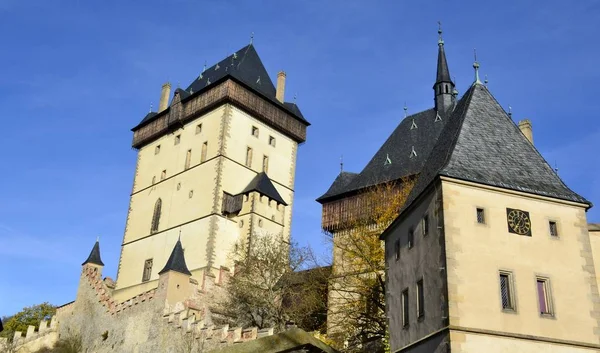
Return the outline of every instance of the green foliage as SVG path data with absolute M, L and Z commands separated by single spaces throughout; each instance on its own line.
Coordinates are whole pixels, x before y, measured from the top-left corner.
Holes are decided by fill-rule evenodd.
M 3 317 L 2 321 L 4 327 L 4 331 L 0 333 L 0 337 L 6 337 L 11 339 L 16 331 L 19 331 L 25 333 L 29 325 L 35 326 L 38 329 L 40 321 L 45 319 L 48 320 L 56 313 L 56 307 L 46 302 L 29 307 L 25 307 L 23 310 L 10 317 Z
M 82 352 L 82 344 L 81 339 L 77 336 L 73 336 L 61 339 L 57 342 L 53 348 L 43 348 L 35 353 L 78 353 Z

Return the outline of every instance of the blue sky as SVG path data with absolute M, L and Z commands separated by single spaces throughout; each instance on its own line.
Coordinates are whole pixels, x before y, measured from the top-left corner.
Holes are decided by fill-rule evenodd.
M 597 154 L 600 149 L 597 100 L 600 77 L 598 66 L 600 26 L 600 1 L 355 1 L 221 1 L 164 0 L 158 1 L 92 1 L 0 0 L 0 73 L 0 96 L 3 137 L 0 141 L 0 278 L 0 316 L 14 313 L 25 306 L 47 301 L 59 305 L 74 300 L 81 265 L 99 234 L 106 275 L 115 277 L 137 153 L 131 149 L 131 129 L 147 112 L 152 102 L 156 108 L 162 82 L 168 81 L 186 87 L 200 71 L 206 59 L 209 66 L 248 43 L 251 31 L 255 33 L 254 43 L 273 80 L 280 69 L 287 71 L 287 99 L 297 93 L 297 101 L 310 123 L 307 142 L 299 149 L 292 237 L 326 255 L 326 243 L 320 229 L 320 205 L 313 200 L 326 190 L 339 171 L 339 158 L 343 153 L 346 171 L 360 171 L 402 118 L 405 100 L 411 113 L 431 107 L 437 50 L 437 20 L 442 20 L 451 75 L 455 76 L 461 95 L 473 80 L 473 50 L 476 46 L 482 74 L 488 74 L 489 88 L 503 106 L 512 105 L 514 118 L 532 120 L 535 144 L 570 187 L 598 205 L 587 213 L 589 222 L 600 222 L 600 165 Z

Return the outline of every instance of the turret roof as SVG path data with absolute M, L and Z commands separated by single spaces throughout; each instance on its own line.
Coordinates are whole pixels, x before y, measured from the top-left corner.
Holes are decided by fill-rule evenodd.
M 103 266 L 104 266 L 103 262 L 101 261 L 99 245 L 99 241 L 97 240 L 94 245 L 88 257 L 84 263 L 83 262 L 82 266 L 89 263 L 98 265 Z
M 254 191 L 258 192 L 263 195 L 287 207 L 287 204 L 280 195 L 271 181 L 265 172 L 262 172 L 257 174 L 244 190 L 240 194 L 245 194 Z
M 159 275 L 169 271 L 173 271 L 189 275 L 191 276 L 191 272 L 188 269 L 185 260 L 184 253 L 180 239 L 178 239 L 175 245 L 167 262 L 164 267 L 159 273 Z

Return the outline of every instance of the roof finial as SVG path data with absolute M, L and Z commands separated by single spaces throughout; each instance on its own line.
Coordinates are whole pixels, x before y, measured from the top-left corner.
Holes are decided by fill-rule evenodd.
M 297 93 L 295 93 L 294 96 L 293 100 L 293 104 L 297 105 L 296 104 L 297 98 Z
M 181 229 L 180 227 L 179 232 L 178 241 L 180 241 L 181 235 Z
M 202 72 L 203 74 L 206 70 L 206 68 L 207 64 L 205 59 L 203 68 Z
M 439 35 L 438 41 L 438 45 L 443 45 L 444 43 L 442 36 L 442 32 L 441 21 L 438 21 L 438 37 Z
M 406 119 L 407 115 L 407 113 L 408 107 L 407 109 L 406 101 L 405 101 L 403 109 L 404 109 L 404 116 Z
M 484 83 L 487 87 L 488 82 L 487 73 L 484 77 Z
M 254 34 L 254 32 L 251 32 L 250 43 L 251 44 L 253 44 Z
M 96 242 L 100 242 L 99 241 L 100 236 L 97 236 Z
M 474 60 L 473 67 L 475 71 L 475 84 L 481 84 L 481 82 L 479 78 L 479 74 L 478 72 L 479 68 L 479 64 L 477 60 L 477 57 L 476 50 L 474 47 Z
M 555 161 L 554 165 L 555 163 L 554 169 L 557 175 L 558 175 L 558 171 L 559 171 L 556 159 Z
M 508 116 L 512 118 L 512 108 L 509 104 L 509 108 L 508 106 L 509 109 Z
M 340 160 L 340 173 L 344 172 L 343 171 L 343 155 L 341 155 Z
M 153 104 L 151 101 L 149 113 L 151 113 L 153 108 Z

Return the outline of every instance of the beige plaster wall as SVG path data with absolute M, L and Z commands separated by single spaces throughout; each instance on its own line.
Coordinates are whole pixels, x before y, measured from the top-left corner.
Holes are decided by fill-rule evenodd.
M 600 289 L 600 229 L 596 229 L 596 227 L 589 227 L 589 235 L 593 254 L 594 262 L 594 266 L 596 274 L 597 285 L 598 285 Z
M 484 188 L 470 184 L 446 180 L 442 182 L 445 226 L 450 325 L 565 340 L 598 344 L 600 310 L 598 293 L 585 212 L 582 205 L 557 202 L 547 199 L 536 198 L 525 194 L 511 193 L 495 188 Z M 532 237 L 508 233 L 506 207 L 529 211 L 532 225 Z M 499 270 L 511 271 L 513 275 L 516 301 L 516 313 L 502 312 L 499 279 Z M 550 318 L 540 316 L 537 299 L 536 275 L 549 277 L 555 316 Z M 559 238 L 552 238 L 549 233 L 548 220 L 557 221 L 559 229 Z M 476 218 L 476 207 L 485 208 L 486 224 L 478 224 Z

